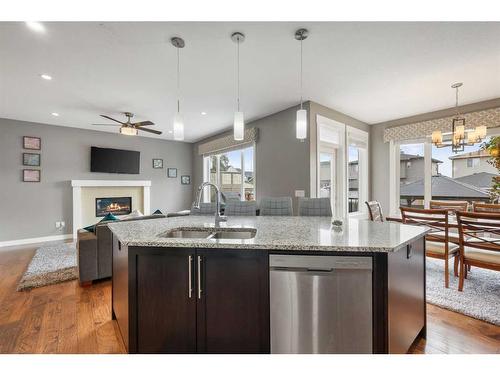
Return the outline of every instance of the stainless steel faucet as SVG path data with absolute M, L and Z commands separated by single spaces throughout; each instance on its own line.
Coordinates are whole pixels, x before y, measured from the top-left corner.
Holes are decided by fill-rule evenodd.
M 202 196 L 203 189 L 207 186 L 212 186 L 216 191 L 216 201 L 215 222 L 215 226 L 219 226 L 219 223 L 227 221 L 227 217 L 220 214 L 220 210 L 221 194 L 220 189 L 216 184 L 209 182 L 203 182 L 199 187 L 193 208 L 198 209 L 200 209 L 200 207 Z

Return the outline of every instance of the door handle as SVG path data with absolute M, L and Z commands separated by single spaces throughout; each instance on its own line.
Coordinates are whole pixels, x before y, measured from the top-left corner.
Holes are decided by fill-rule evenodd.
M 192 255 L 189 255 L 188 258 L 188 298 L 192 298 L 192 260 Z
M 198 299 L 201 299 L 202 290 L 202 286 L 201 277 L 202 277 L 201 270 L 202 257 L 198 255 L 197 259 L 198 267 L 197 266 L 198 278 Z

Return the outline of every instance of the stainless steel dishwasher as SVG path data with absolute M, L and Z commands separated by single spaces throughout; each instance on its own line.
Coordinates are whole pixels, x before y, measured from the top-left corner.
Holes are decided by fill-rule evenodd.
M 270 255 L 270 303 L 271 353 L 372 353 L 372 257 Z

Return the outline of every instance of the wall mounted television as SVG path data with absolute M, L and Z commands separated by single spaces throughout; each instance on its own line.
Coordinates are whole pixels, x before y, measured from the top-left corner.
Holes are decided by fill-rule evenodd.
M 124 150 L 108 148 L 103 148 L 92 146 L 91 149 L 91 172 L 113 173 L 132 174 L 140 174 L 140 152 L 136 151 Z

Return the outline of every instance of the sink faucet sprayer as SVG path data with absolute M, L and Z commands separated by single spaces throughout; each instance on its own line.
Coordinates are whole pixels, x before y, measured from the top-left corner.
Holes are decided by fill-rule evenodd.
M 203 182 L 199 187 L 193 208 L 198 209 L 200 209 L 200 207 L 202 196 L 203 189 L 207 186 L 212 186 L 216 191 L 216 201 L 215 222 L 215 226 L 219 226 L 219 223 L 227 221 L 227 217 L 220 214 L 220 210 L 221 194 L 220 189 L 216 184 L 209 182 Z

